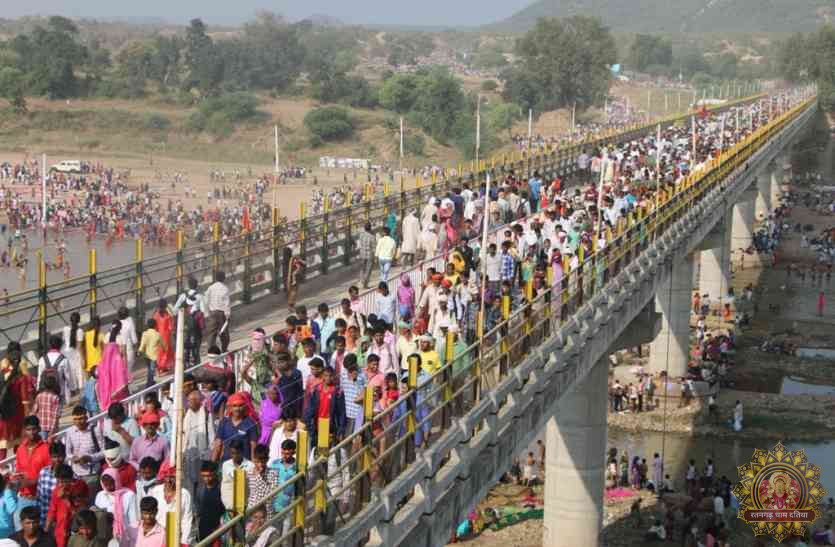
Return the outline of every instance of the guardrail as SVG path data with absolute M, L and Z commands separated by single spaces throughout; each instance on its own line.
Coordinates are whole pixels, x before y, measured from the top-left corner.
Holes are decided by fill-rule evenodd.
M 252 543 L 267 527 L 290 521 L 273 544 L 304 545 L 320 534 L 330 535 L 335 528 L 360 514 L 376 489 L 395 487 L 397 477 L 410 471 L 420 448 L 437 447 L 448 456 L 456 445 L 448 440 L 454 438 L 455 419 L 464 418 L 471 409 L 485 409 L 483 396 L 489 391 L 491 397 L 503 402 L 508 393 L 498 389 L 531 352 L 560 329 L 578 309 L 594 297 L 615 276 L 630 264 L 672 225 L 704 200 L 708 193 L 724 187 L 727 177 L 741 174 L 748 159 L 813 104 L 814 96 L 779 116 L 705 165 L 705 169 L 677 183 L 662 185 L 657 202 L 638 207 L 602 236 L 606 245 L 582 257 L 574 270 L 564 259 L 561 276 L 549 267 L 543 286 L 530 281 L 512 313 L 511 295 L 503 296 L 501 321 L 490 329 L 478 324 L 478 341 L 468 347 L 455 349 L 453 333 L 447 335 L 443 365 L 428 378 L 420 379 L 417 359 L 409 359 L 408 390 L 386 408 L 376 412 L 372 388 L 365 390 L 361 424 L 353 432 L 331 444 L 326 435 L 320 434 L 315 458 L 308 455 L 307 434 L 300 434 L 299 473 L 273 490 L 268 497 L 251 507 L 236 503 L 237 515 L 197 545 L 206 547 L 225 534 L 234 534 L 236 541 Z M 243 533 L 241 524 L 258 509 L 270 505 L 277 494 L 286 493 L 293 498 L 260 528 Z M 567 368 L 560 383 L 569 387 L 576 379 L 577 369 Z M 415 493 L 411 490 L 392 491 L 391 499 L 409 500 Z M 478 424 L 487 419 L 482 411 Z M 394 506 L 386 518 L 393 519 Z M 327 428 L 327 420 L 318 427 Z
M 83 326 L 87 325 L 93 316 L 99 316 L 105 325 L 113 320 L 119 307 L 124 305 L 132 311 L 136 325 L 141 330 L 160 297 L 171 299 L 183 292 L 188 276 L 195 276 L 203 289 L 212 282 L 216 273 L 221 270 L 226 272 L 234 306 L 247 304 L 260 297 L 281 293 L 292 255 L 300 256 L 307 264 L 300 278 L 303 282 L 350 267 L 357 255 L 355 241 L 358 228 L 368 221 L 375 227 L 382 226 L 390 213 L 395 213 L 401 221 L 407 209 L 423 206 L 426 195 L 440 196 L 454 188 L 481 183 L 489 172 L 494 179 L 509 173 L 528 174 L 539 169 L 546 177 L 572 175 L 576 169 L 576 158 L 584 150 L 631 140 L 659 124 L 666 127 L 687 119 L 692 113 L 672 115 L 648 124 L 635 124 L 621 131 L 609 131 L 564 147 L 548 149 L 538 154 L 513 154 L 472 166 L 469 174 L 435 177 L 426 184 L 418 177 L 415 188 L 391 195 L 387 184 L 382 197 L 374 198 L 368 192 L 361 205 L 336 209 L 292 222 L 280 222 L 278 211 L 273 209 L 272 227 L 223 240 L 215 223 L 210 241 L 187 243 L 182 231 L 177 233 L 175 251 L 146 259 L 142 242 L 137 239 L 134 262 L 99 271 L 95 251 L 90 252 L 88 274 L 49 284 L 42 258 L 38 260 L 39 287 L 10 295 L 0 314 L 0 346 L 11 340 L 20 341 L 32 366 L 45 348 L 50 332 L 58 332 L 69 323 L 70 313 L 79 312 Z M 715 106 L 712 110 L 720 111 L 761 99 L 760 94 Z

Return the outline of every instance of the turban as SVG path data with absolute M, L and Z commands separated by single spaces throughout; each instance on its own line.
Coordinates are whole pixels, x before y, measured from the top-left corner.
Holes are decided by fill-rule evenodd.
M 246 398 L 239 392 L 232 394 L 228 399 L 228 406 L 232 406 L 246 405 Z
M 160 468 L 158 475 L 158 480 L 164 480 L 167 478 L 176 476 L 176 467 L 170 464 L 170 461 L 166 458 L 163 462 Z
M 145 412 L 140 416 L 139 421 L 140 425 L 155 424 L 160 424 L 160 417 L 158 413 L 154 412 Z

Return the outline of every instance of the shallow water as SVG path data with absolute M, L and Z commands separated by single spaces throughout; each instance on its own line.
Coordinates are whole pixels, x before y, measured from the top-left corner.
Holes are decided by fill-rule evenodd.
M 747 440 L 719 439 L 710 439 L 652 432 L 631 433 L 609 430 L 608 447 L 617 447 L 619 455 L 625 450 L 630 459 L 634 456 L 646 458 L 651 470 L 654 453 L 663 454 L 665 465 L 665 473 L 669 474 L 678 491 L 684 486 L 684 478 L 689 460 L 694 458 L 697 469 L 701 472 L 708 458 L 712 459 L 717 477 L 726 476 L 733 482 L 737 481 L 737 467 L 750 462 L 755 449 L 769 450 L 777 443 L 772 440 L 760 442 Z M 835 495 L 835 440 L 814 443 L 804 442 L 784 441 L 784 445 L 791 450 L 804 449 L 809 462 L 821 467 L 821 482 L 828 492 L 826 499 Z
M 813 384 L 804 382 L 796 378 L 790 377 L 784 377 L 780 393 L 784 395 L 827 395 L 835 397 L 835 386 L 820 384 Z

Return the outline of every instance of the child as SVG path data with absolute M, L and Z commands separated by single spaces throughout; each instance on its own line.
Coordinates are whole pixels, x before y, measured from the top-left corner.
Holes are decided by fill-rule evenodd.
M 201 463 L 200 474 L 203 484 L 198 490 L 196 501 L 196 505 L 198 509 L 198 541 L 202 540 L 208 536 L 220 526 L 221 518 L 226 510 L 221 498 L 221 491 L 218 473 L 218 464 L 213 461 L 205 460 Z
M 9 537 L 14 532 L 13 517 L 17 507 L 18 499 L 16 491 L 11 488 L 7 488 L 5 477 L 0 474 L 0 539 L 4 539 Z
M 76 518 L 77 528 L 77 532 L 72 535 L 68 543 L 68 547 L 118 547 L 119 541 L 111 536 L 113 535 L 106 530 L 99 530 L 97 514 L 93 511 L 88 509 L 82 509 L 78 514 Z M 99 512 L 104 517 L 103 520 L 108 521 L 112 519 L 111 514 L 104 512 Z
M 100 411 L 96 392 L 97 376 L 97 367 L 95 366 L 89 370 L 89 376 L 84 385 L 80 403 L 88 412 L 91 416 L 99 413 Z
M 297 466 L 295 458 L 296 450 L 297 446 L 295 441 L 291 439 L 285 439 L 281 445 L 281 459 L 272 463 L 270 467 L 275 470 L 278 476 L 279 484 L 282 484 L 290 480 L 297 472 Z M 295 494 L 295 487 L 287 487 L 277 494 L 273 502 L 273 510 L 278 513 L 289 505 Z M 278 531 L 279 535 L 286 532 L 292 528 L 292 521 L 291 514 L 287 514 L 278 524 Z
M 140 504 L 140 523 L 136 526 L 131 526 L 127 532 L 127 545 L 139 545 L 139 540 L 143 546 L 163 547 L 166 543 L 165 529 L 160 526 L 157 521 L 158 501 L 153 497 L 148 496 L 141 499 Z
M 69 465 L 65 464 L 59 466 L 56 472 L 57 484 L 51 498 L 46 521 L 46 530 L 54 533 L 55 540 L 58 547 L 66 547 L 69 537 L 71 524 L 77 512 L 81 509 L 89 505 L 89 490 L 84 481 L 74 478 L 73 470 Z
M 138 350 L 147 360 L 147 372 L 146 387 L 154 386 L 154 380 L 157 367 L 157 362 L 162 342 L 162 338 L 160 334 L 156 329 L 156 321 L 153 319 L 147 319 L 147 329 L 143 332 Z
M 45 440 L 57 431 L 61 414 L 61 403 L 57 379 L 54 375 L 46 375 L 43 379 L 41 388 L 35 399 L 35 404 L 34 413 L 40 421 L 41 427 L 41 436 Z
M 529 487 L 537 484 L 537 467 L 533 452 L 529 452 L 523 468 L 523 485 Z
M 153 458 L 148 456 L 143 458 L 140 462 L 139 469 L 139 474 L 135 484 L 136 490 L 136 494 L 135 499 L 138 504 L 137 508 L 141 514 L 142 499 L 150 495 L 150 491 L 157 483 L 157 476 L 159 465 L 157 461 Z

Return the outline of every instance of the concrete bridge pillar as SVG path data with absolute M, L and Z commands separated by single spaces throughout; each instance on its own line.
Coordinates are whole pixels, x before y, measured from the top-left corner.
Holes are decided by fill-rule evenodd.
M 768 168 L 757 175 L 757 194 L 755 207 L 756 219 L 759 220 L 765 219 L 772 210 L 771 191 L 771 175 L 772 169 Z
M 653 373 L 667 370 L 670 378 L 676 378 L 685 375 L 689 358 L 690 316 L 692 304 L 692 285 L 694 265 L 694 255 L 688 255 L 684 260 L 674 263 L 671 279 L 660 287 L 655 296 L 656 309 L 662 313 L 661 330 L 651 345 L 648 368 Z
M 780 168 L 771 172 L 771 187 L 770 187 L 772 210 L 780 205 L 780 198 L 782 194 L 782 190 L 781 187 L 783 183 L 784 172 L 781 165 Z
M 558 403 L 557 412 L 546 424 L 545 488 L 544 497 L 544 530 L 543 545 L 551 547 L 575 547 L 579 545 L 597 545 L 602 524 L 603 506 L 603 492 L 605 484 L 605 454 L 607 438 L 607 404 L 608 360 L 605 356 L 598 361 L 584 380 L 577 385 L 573 391 L 563 396 Z
M 716 302 L 726 298 L 731 278 L 730 266 L 732 257 L 731 252 L 731 237 L 730 214 L 726 213 L 719 228 L 718 246 L 699 252 L 700 263 L 699 286 L 699 292 L 702 297 L 707 293 L 709 301 Z
M 755 206 L 754 201 L 743 201 L 735 204 L 732 211 L 731 230 L 731 247 L 732 251 L 737 252 L 741 249 L 747 249 L 752 243 L 753 231 L 755 216 Z

